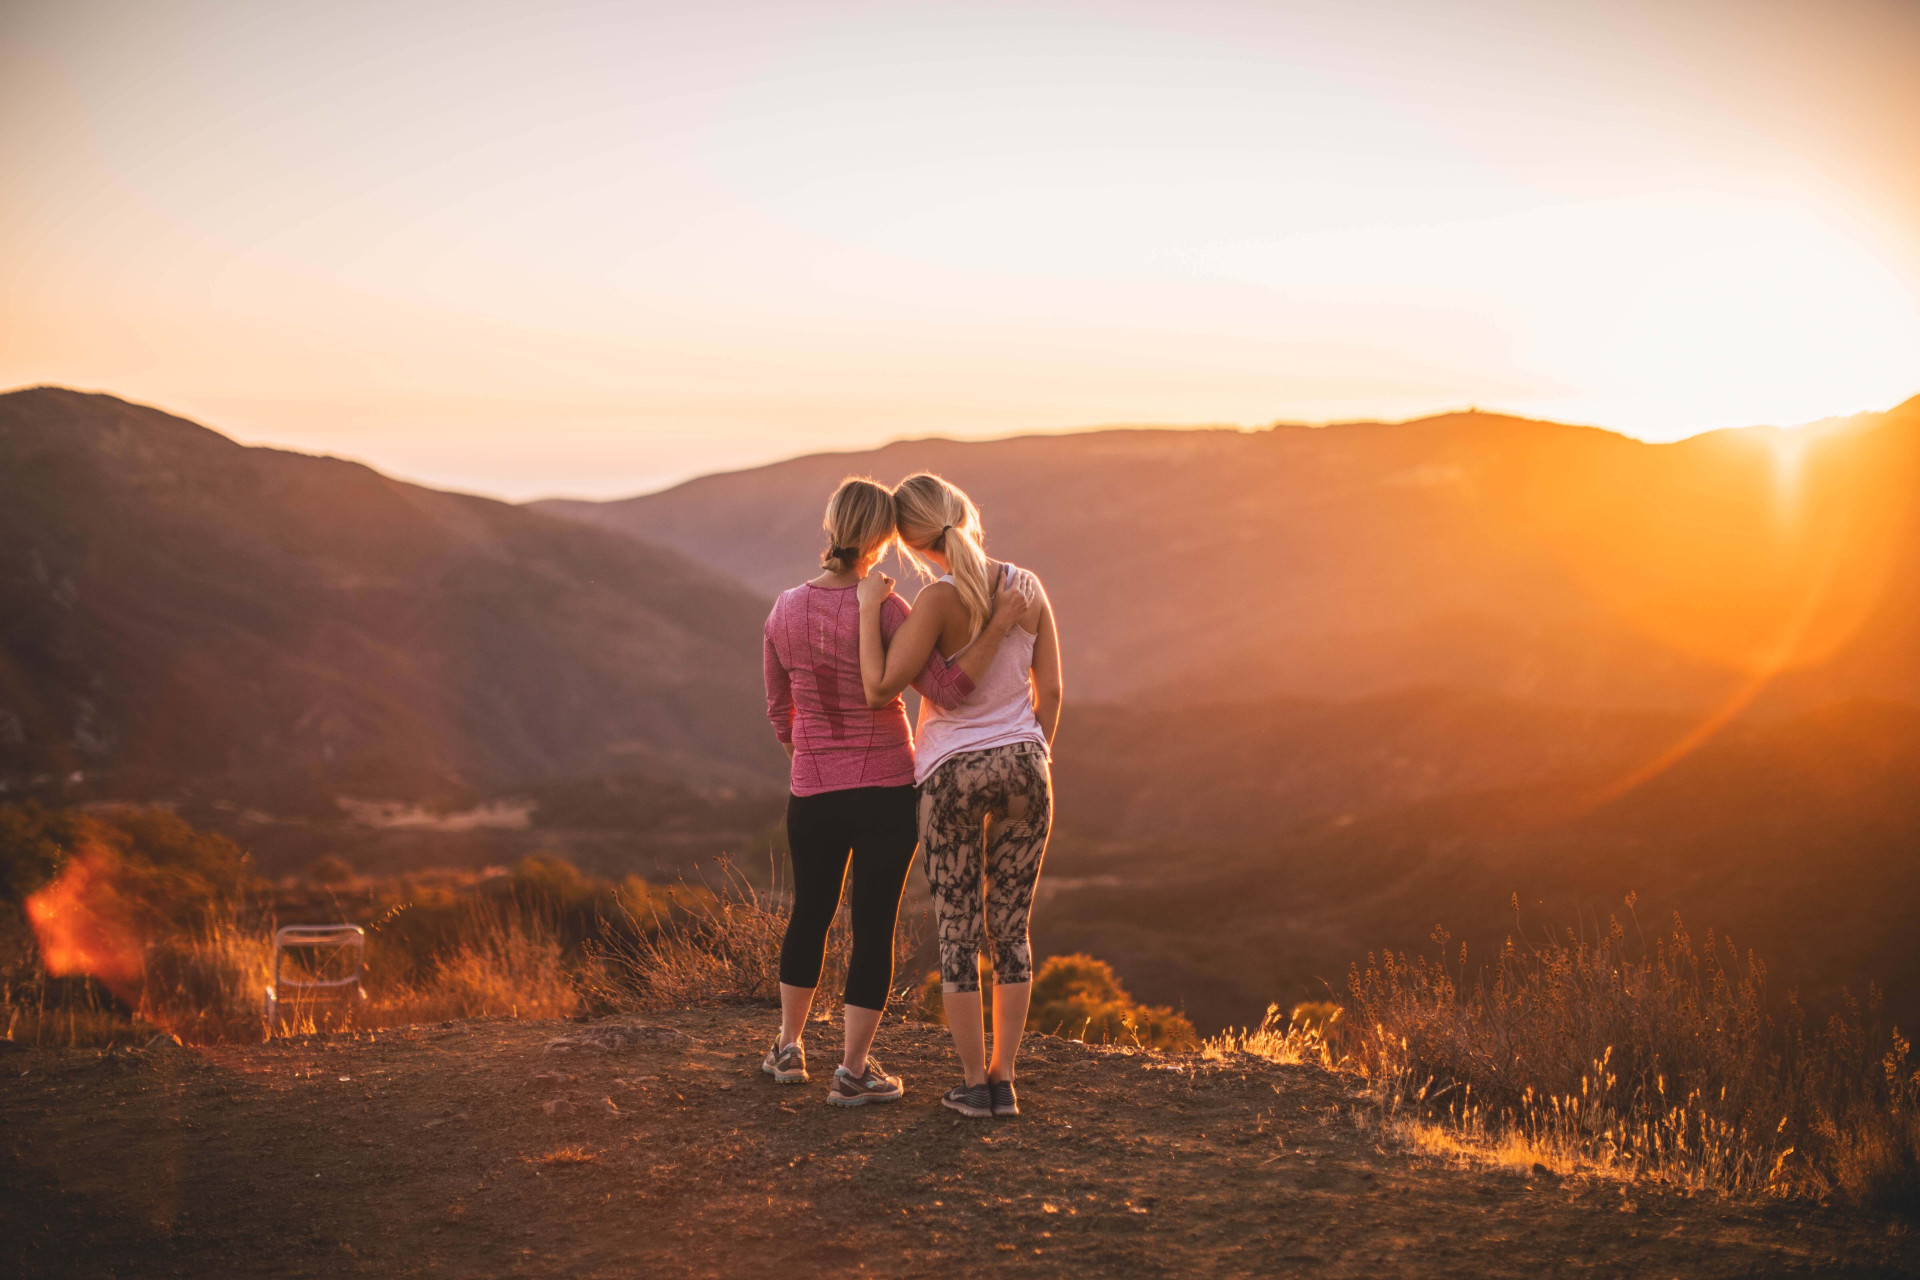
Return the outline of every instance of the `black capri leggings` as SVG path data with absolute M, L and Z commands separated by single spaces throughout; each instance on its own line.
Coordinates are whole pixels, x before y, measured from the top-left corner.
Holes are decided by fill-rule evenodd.
M 809 796 L 790 796 L 786 821 L 793 872 L 793 905 L 781 952 L 780 982 L 808 989 L 818 984 L 827 936 L 840 902 L 850 856 L 852 865 L 851 911 L 852 941 L 844 1003 L 864 1009 L 883 1010 L 892 987 L 894 933 L 903 886 L 917 842 L 917 788 L 911 785 L 842 789 Z

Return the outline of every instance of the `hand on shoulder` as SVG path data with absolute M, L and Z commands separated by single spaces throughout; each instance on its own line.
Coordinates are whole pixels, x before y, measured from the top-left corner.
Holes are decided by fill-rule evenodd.
M 994 608 L 989 624 L 1003 632 L 1008 631 L 1028 614 L 1041 596 L 1038 578 L 1030 572 L 1015 566 L 1008 566 L 1013 571 L 1004 578 L 995 593 Z
M 862 607 L 876 606 L 883 602 L 892 592 L 895 581 L 889 576 L 876 570 L 868 573 L 859 581 L 856 591 L 858 604 Z

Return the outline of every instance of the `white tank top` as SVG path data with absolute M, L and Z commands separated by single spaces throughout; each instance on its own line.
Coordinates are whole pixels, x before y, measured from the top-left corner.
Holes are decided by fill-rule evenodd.
M 1025 742 L 1037 744 L 1044 753 L 1048 746 L 1033 706 L 1029 678 L 1037 636 L 1018 624 L 1012 627 L 988 669 L 965 702 L 951 710 L 941 709 L 929 699 L 922 700 L 915 745 L 915 782 L 924 782 L 943 761 L 954 754 Z M 1003 569 L 1003 582 L 1012 575 L 1013 565 Z M 952 582 L 951 574 L 937 581 Z

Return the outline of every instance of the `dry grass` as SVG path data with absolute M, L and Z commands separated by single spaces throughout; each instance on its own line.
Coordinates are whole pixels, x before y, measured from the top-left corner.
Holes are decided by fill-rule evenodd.
M 370 984 L 366 1000 L 323 999 L 283 1006 L 276 1031 L 288 1033 L 389 1027 L 462 1018 L 495 1017 L 549 1019 L 570 1016 L 581 1007 L 580 972 L 566 961 L 554 923 L 540 911 L 474 905 L 452 943 L 434 955 L 409 978 Z M 373 966 L 377 937 L 369 946 L 369 968 Z
M 191 931 L 158 939 L 147 947 L 144 974 L 135 1014 L 144 1021 L 193 1043 L 259 1039 L 264 1031 L 264 993 L 271 978 L 271 932 L 243 927 L 234 915 L 213 918 Z
M 786 921 L 784 897 L 776 890 L 763 894 L 731 865 L 721 866 L 719 890 L 689 896 L 686 908 L 667 913 L 652 905 L 643 917 L 622 901 L 617 928 L 590 950 L 596 968 L 590 980 L 593 997 L 600 1003 L 619 1009 L 675 1008 L 716 1001 L 778 998 L 779 957 Z M 834 972 L 844 973 L 848 943 L 844 928 L 836 926 L 830 938 L 822 985 L 828 985 Z
M 662 910 L 657 898 L 643 916 L 621 901 L 614 923 L 589 950 L 591 966 L 583 978 L 591 1000 L 606 1008 L 628 1010 L 684 1008 L 726 1001 L 779 999 L 779 958 L 786 930 L 789 896 L 777 880 L 766 892 L 755 887 L 735 866 L 722 862 L 715 884 L 681 889 L 671 911 Z M 844 906 L 830 929 L 817 991 L 832 994 L 843 988 L 852 941 L 847 911 Z M 920 923 L 904 918 L 894 937 L 896 978 L 911 971 L 911 960 L 919 947 Z
M 529 1018 L 557 1018 L 572 1015 L 581 1004 L 575 970 L 565 962 L 560 942 L 552 923 L 539 913 L 475 910 L 472 925 L 452 948 L 441 955 L 424 982 L 373 998 L 373 1016 L 389 1023 L 494 1016 Z
M 1476 1152 L 1490 1159 L 1653 1180 L 1695 1191 L 1843 1198 L 1860 1203 L 1913 1207 L 1920 1178 L 1920 1079 L 1901 1035 L 1877 1026 L 1877 994 L 1864 1012 L 1851 1006 L 1818 1029 L 1809 1028 L 1793 1001 L 1770 1002 L 1763 963 L 1711 934 L 1698 948 L 1678 920 L 1652 944 L 1630 941 L 1617 920 L 1597 938 L 1572 935 L 1530 948 L 1510 943 L 1490 967 L 1470 971 L 1464 949 L 1453 958 L 1441 933 L 1439 958 L 1386 955 L 1353 972 L 1350 982 L 1355 1024 L 1339 1037 L 1340 1054 L 1373 1081 L 1391 1123 L 1419 1146 Z
M 123 1000 L 89 979 L 51 977 L 30 958 L 15 956 L 7 968 L 3 1021 L 6 1038 L 40 1044 L 104 1045 L 148 1038 L 157 1030 L 187 1043 L 257 1042 L 269 1035 L 386 1027 L 466 1017 L 559 1018 L 575 1013 L 581 1004 L 579 968 L 566 962 L 552 924 L 538 914 L 475 909 L 456 943 L 434 956 L 409 979 L 369 984 L 368 997 L 285 999 L 274 1027 L 267 1026 L 264 996 L 271 979 L 272 921 L 248 923 L 234 914 L 211 919 L 190 930 L 162 936 L 147 945 L 141 975 Z M 288 976 L 300 976 L 299 959 L 292 954 L 282 965 Z
M 1337 1070 L 1347 1068 L 1350 1062 L 1338 1048 L 1344 1011 L 1337 1005 L 1303 1002 L 1284 1015 L 1279 1004 L 1270 1005 L 1259 1028 L 1231 1029 L 1205 1040 L 1200 1047 L 1202 1059 L 1217 1060 L 1243 1052 L 1281 1064 L 1309 1064 Z

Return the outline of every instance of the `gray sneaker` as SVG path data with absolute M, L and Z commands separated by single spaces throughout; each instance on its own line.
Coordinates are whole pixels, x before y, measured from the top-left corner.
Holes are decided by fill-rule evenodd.
M 786 1084 L 805 1082 L 809 1080 L 803 1047 L 798 1043 L 781 1046 L 777 1039 L 763 1061 L 763 1071 L 772 1076 L 776 1082 Z
M 988 1083 L 972 1086 L 961 1085 L 948 1090 L 941 1098 L 941 1104 L 971 1118 L 991 1118 L 993 1114 L 992 1097 Z
M 855 1077 L 844 1065 L 836 1066 L 827 1099 L 830 1104 L 849 1106 L 862 1105 L 871 1102 L 888 1102 L 897 1100 L 904 1095 L 904 1086 L 901 1080 L 886 1073 L 876 1060 L 869 1056 L 862 1074 Z
M 992 1114 L 997 1117 L 1016 1116 L 1020 1114 L 1016 1092 L 1012 1080 L 1000 1081 L 990 1079 L 988 1084 L 991 1100 Z

